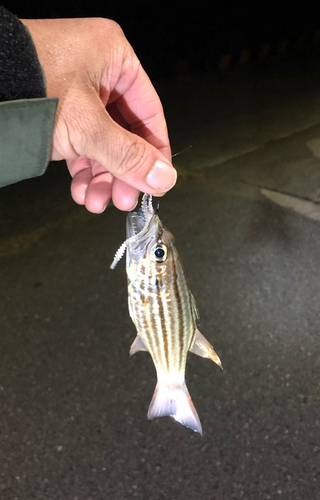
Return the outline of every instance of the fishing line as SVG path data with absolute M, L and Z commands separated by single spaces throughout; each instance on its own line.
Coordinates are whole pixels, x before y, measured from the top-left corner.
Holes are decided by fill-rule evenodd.
M 190 145 L 188 146 L 179 152 L 172 155 L 172 158 L 181 154 L 182 153 L 183 153 L 193 147 L 191 146 L 193 145 Z

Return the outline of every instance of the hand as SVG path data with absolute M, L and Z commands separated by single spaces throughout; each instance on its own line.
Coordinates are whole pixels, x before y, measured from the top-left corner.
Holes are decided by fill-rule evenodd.
M 36 47 L 39 59 L 46 77 L 48 97 L 59 97 L 59 103 L 53 137 L 51 160 L 65 159 L 72 177 L 71 191 L 73 199 L 79 204 L 84 204 L 90 212 L 102 213 L 112 197 L 115 206 L 122 210 L 132 210 L 136 204 L 140 190 L 160 197 L 176 183 L 176 173 L 171 163 L 171 153 L 166 124 L 160 99 L 120 27 L 111 20 L 90 18 L 86 19 L 21 20 L 29 29 Z

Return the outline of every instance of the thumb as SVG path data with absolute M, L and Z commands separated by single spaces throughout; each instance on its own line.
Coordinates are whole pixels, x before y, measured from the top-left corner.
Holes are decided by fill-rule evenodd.
M 81 108 L 85 110 L 82 120 L 77 120 L 77 124 L 69 130 L 70 141 L 74 149 L 80 156 L 84 156 L 99 163 L 117 178 L 140 191 L 155 195 L 162 194 L 172 188 L 176 182 L 177 172 L 161 151 L 141 137 L 126 130 L 113 120 L 105 109 L 98 95 L 90 95 L 90 103 L 87 95 L 83 96 Z M 147 127 L 142 124 L 144 135 L 148 137 Z M 154 135 L 150 132 L 149 136 L 150 140 L 154 139 Z

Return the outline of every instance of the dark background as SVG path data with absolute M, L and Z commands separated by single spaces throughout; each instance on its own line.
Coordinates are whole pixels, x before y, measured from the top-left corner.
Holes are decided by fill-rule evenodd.
M 216 68 L 222 53 L 233 53 L 235 61 L 243 48 L 250 48 L 257 57 L 263 43 L 271 44 L 271 53 L 276 51 L 281 40 L 288 40 L 288 48 L 294 49 L 298 39 L 304 35 L 304 45 L 312 44 L 315 30 L 320 28 L 320 10 L 316 2 L 290 1 L 261 1 L 247 0 L 243 2 L 236 2 L 218 0 L 211 2 L 201 0 L 193 3 L 188 3 L 184 1 L 160 2 L 141 1 L 137 2 L 121 1 L 106 2 L 97 0 L 79 3 L 73 0 L 67 2 L 60 0 L 48 3 L 32 1 L 28 2 L 9 0 L 2 4 L 21 18 L 72 17 L 104 17 L 112 19 L 120 24 L 150 76 L 157 78 L 170 76 L 183 72 L 205 72 L 210 68 Z
M 179 173 L 177 186 L 161 200 L 161 218 L 175 238 L 201 317 L 200 329 L 222 359 L 224 371 L 196 356 L 188 356 L 186 381 L 203 425 L 203 438 L 168 418 L 147 421 L 147 410 L 157 380 L 151 357 L 147 353 L 127 354 L 136 332 L 128 313 L 124 258 L 113 272 L 108 268 L 125 235 L 125 214 L 110 206 L 103 215 L 93 215 L 70 200 L 70 177 L 64 163 L 53 162 L 44 176 L 0 189 L 0 500 L 320 500 L 319 448 L 320 214 L 320 82 L 319 45 L 315 44 L 320 17 L 309 2 L 239 2 L 236 8 L 229 2 L 197 2 L 191 7 L 184 2 L 93 2 L 80 6 L 75 2 L 57 0 L 48 4 L 5 2 L 5 6 L 20 17 L 59 17 L 102 16 L 114 19 L 121 25 L 163 100 L 174 154 L 192 143 L 191 149 L 173 159 Z M 232 54 L 231 69 L 217 71 L 222 54 Z M 251 49 L 251 64 L 239 66 L 239 58 L 244 48 Z M 262 44 L 270 44 L 269 58 L 260 57 Z M 285 54 L 278 51 L 282 41 L 288 41 Z

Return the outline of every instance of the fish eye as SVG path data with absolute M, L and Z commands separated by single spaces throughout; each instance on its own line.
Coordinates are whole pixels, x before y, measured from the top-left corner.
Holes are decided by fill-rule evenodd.
M 154 262 L 158 263 L 162 263 L 166 260 L 167 256 L 167 249 L 166 245 L 162 244 L 155 244 L 151 251 L 151 258 Z

